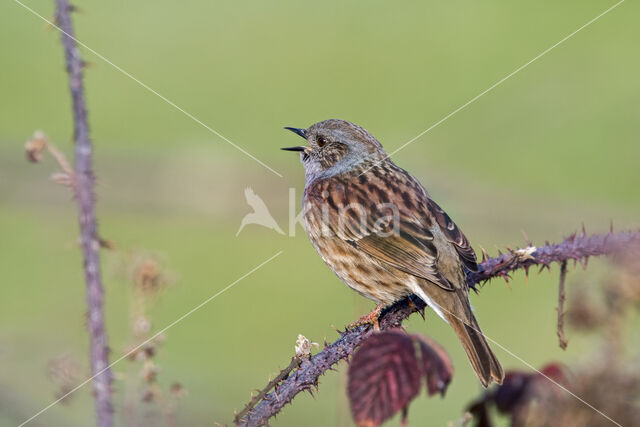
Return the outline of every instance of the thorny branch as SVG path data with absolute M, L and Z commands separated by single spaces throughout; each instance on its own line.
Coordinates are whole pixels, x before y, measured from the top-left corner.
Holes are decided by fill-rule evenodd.
M 557 245 L 547 243 L 541 247 L 536 247 L 530 244 L 525 248 L 507 251 L 494 258 L 487 258 L 483 253 L 483 261 L 479 266 L 479 271 L 468 274 L 468 283 L 474 290 L 476 285 L 497 277 L 508 280 L 510 272 L 523 268 L 527 274 L 531 266 L 539 266 L 541 271 L 545 268 L 550 268 L 550 264 L 556 262 L 566 265 L 568 261 L 573 260 L 585 266 L 589 257 L 614 254 L 632 245 L 640 245 L 640 231 L 623 232 L 614 234 L 612 229 L 608 234 L 587 235 L 583 228 L 582 234 L 573 234 Z M 262 400 L 258 403 L 253 399 L 234 421 L 239 426 L 263 426 L 300 392 L 305 391 L 312 393 L 313 386 L 317 389 L 319 377 L 329 370 L 334 370 L 333 366 L 343 359 L 347 359 L 365 338 L 372 328 L 368 325 L 363 325 L 340 333 L 340 337 L 330 345 L 325 342 L 324 349 L 310 358 L 301 362 L 299 369 L 287 374 L 280 384 L 270 384 L 257 396 L 262 396 Z M 379 319 L 380 330 L 400 326 L 402 322 L 414 312 L 424 310 L 426 304 L 413 295 L 410 299 L 403 300 L 384 310 Z M 268 391 L 275 387 L 273 393 Z
M 64 50 L 73 110 L 75 149 L 75 160 L 74 189 L 77 202 L 85 273 L 87 308 L 87 321 L 90 338 L 90 361 L 93 378 L 93 388 L 96 404 L 97 426 L 102 427 L 109 427 L 113 425 L 113 413 L 111 401 L 111 381 L 112 377 L 108 362 L 108 343 L 105 328 L 103 304 L 103 291 L 100 266 L 99 241 L 95 211 L 94 180 L 92 169 L 92 145 L 90 139 L 83 83 L 83 64 L 78 47 L 73 37 L 74 32 L 70 14 L 73 8 L 67 0 L 56 0 L 56 20 L 62 31 L 61 40 Z
M 302 359 L 296 355 L 291 360 L 290 364 L 284 369 L 274 378 L 261 390 L 257 393 L 245 407 L 244 409 L 235 415 L 234 422 L 237 423 L 249 413 L 253 407 L 259 403 L 271 389 L 275 387 L 288 377 L 292 371 L 300 366 Z M 277 398 L 277 389 L 275 392 Z

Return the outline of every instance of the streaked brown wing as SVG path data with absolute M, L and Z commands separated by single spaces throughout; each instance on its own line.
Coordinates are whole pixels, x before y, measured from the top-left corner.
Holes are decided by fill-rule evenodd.
M 421 224 L 409 218 L 400 217 L 397 232 L 392 230 L 393 221 L 384 221 L 391 216 L 375 212 L 379 215 L 371 215 L 370 211 L 366 223 L 361 223 L 359 217 L 346 215 L 342 220 L 342 226 L 333 230 L 336 235 L 358 249 L 364 252 L 383 264 L 427 280 L 446 290 L 453 291 L 455 287 L 439 273 L 436 266 L 437 250 L 433 243 L 433 236 L 430 231 Z M 338 222 L 332 220 L 332 225 Z
M 453 244 L 463 264 L 471 270 L 477 270 L 475 254 L 466 238 L 449 217 L 436 203 L 432 201 L 417 180 L 402 170 L 401 178 L 407 179 L 404 184 L 405 191 L 399 194 L 399 190 L 387 186 L 388 181 L 368 177 L 369 182 L 368 191 L 365 195 L 351 187 L 340 179 L 336 178 L 319 183 L 305 190 L 306 196 L 316 200 L 320 205 L 327 204 L 331 207 L 328 211 L 330 217 L 327 225 L 340 238 L 369 255 L 383 264 L 427 280 L 447 290 L 457 289 L 437 269 L 438 250 L 433 243 L 434 236 L 429 229 L 436 221 L 449 242 Z M 389 233 L 389 212 L 377 207 L 391 202 L 398 207 L 399 214 L 397 232 Z M 365 223 L 361 223 L 362 217 L 355 208 L 340 213 L 338 206 L 362 206 L 366 210 Z M 415 215 L 420 211 L 419 206 L 423 207 L 422 215 Z M 326 197 L 323 192 L 331 196 Z
M 455 287 L 438 272 L 435 265 L 436 253 L 418 242 L 410 236 L 404 235 L 397 236 L 397 235 L 382 237 L 374 234 L 363 238 L 354 242 L 355 246 L 384 264 L 386 264 L 404 272 L 427 280 L 435 284 L 448 291 L 454 291 Z
M 474 271 L 478 270 L 476 254 L 465 236 L 462 232 L 446 213 L 431 199 L 427 197 L 426 200 L 428 210 L 431 212 L 446 238 L 453 244 L 463 263 L 469 270 Z

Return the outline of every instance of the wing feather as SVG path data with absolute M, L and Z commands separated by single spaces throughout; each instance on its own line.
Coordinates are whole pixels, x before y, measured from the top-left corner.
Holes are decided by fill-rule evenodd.
M 467 238 L 441 207 L 435 203 L 431 198 L 426 198 L 427 208 L 433 215 L 435 219 L 448 241 L 453 244 L 462 262 L 469 270 L 474 271 L 478 270 L 476 255 Z
M 429 228 L 437 224 L 448 242 L 454 246 L 462 265 L 473 271 L 478 270 L 475 253 L 464 235 L 451 219 L 428 195 L 419 183 L 409 176 L 412 181 L 407 187 L 409 191 L 400 196 L 390 192 L 382 191 L 382 187 L 374 187 L 365 198 L 352 191 L 347 190 L 348 184 L 336 180 L 332 182 L 326 181 L 321 185 L 311 187 L 305 190 L 306 196 L 315 199 L 320 203 L 329 203 L 333 208 L 328 213 L 333 216 L 326 224 L 336 236 L 372 257 L 384 266 L 394 268 L 431 282 L 446 290 L 452 291 L 457 288 L 437 269 L 438 250 L 433 241 L 434 237 Z M 394 220 L 397 224 L 390 224 L 385 220 L 389 215 L 388 211 L 371 208 L 377 204 L 389 203 L 392 199 L 398 208 Z M 339 211 L 335 206 L 363 206 L 364 202 L 369 204 L 365 215 L 357 209 Z M 412 205 L 408 206 L 404 196 L 410 193 Z

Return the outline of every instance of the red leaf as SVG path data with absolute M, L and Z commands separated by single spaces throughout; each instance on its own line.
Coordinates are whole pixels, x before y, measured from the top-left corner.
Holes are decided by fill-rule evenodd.
M 569 378 L 567 369 L 564 365 L 557 363 L 551 362 L 541 368 L 540 373 L 541 376 L 545 376 L 551 379 L 564 386 L 570 386 L 571 382 Z
M 423 375 L 426 380 L 428 394 L 432 395 L 438 392 L 443 394 L 453 375 L 453 369 L 450 358 L 441 346 L 429 338 L 417 335 L 410 335 L 400 329 L 393 329 L 373 334 L 362 343 L 355 353 L 349 367 L 348 394 L 350 400 L 353 417 L 359 426 L 377 426 L 391 417 L 400 410 L 406 410 L 408 405 L 419 393 Z M 420 358 L 417 353 L 417 347 L 420 347 Z
M 438 392 L 443 396 L 453 376 L 453 366 L 450 357 L 442 346 L 430 338 L 425 336 L 414 334 L 413 337 L 418 341 L 421 352 L 421 367 L 426 380 L 428 395 L 431 396 Z
M 373 334 L 363 342 L 355 353 L 349 367 L 348 391 L 353 417 L 358 425 L 377 426 L 400 410 L 406 407 L 409 403 L 419 392 L 420 387 L 421 371 L 415 352 L 414 343 L 411 336 L 400 330 L 388 330 L 381 333 Z
M 526 400 L 527 394 L 527 390 L 530 385 L 532 376 L 529 372 L 513 371 L 508 371 L 504 378 L 502 385 L 497 388 L 493 396 L 493 399 L 499 412 L 504 413 L 510 413 L 513 411 Z

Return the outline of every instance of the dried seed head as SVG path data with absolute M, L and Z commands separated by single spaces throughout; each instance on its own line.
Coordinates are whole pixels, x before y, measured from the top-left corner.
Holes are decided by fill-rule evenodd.
M 159 370 L 158 366 L 151 360 L 147 360 L 144 364 L 143 368 L 140 374 L 144 381 L 149 382 L 154 382 L 158 374 Z
M 528 246 L 528 247 L 516 250 L 514 253 L 517 255 L 518 259 L 520 262 L 528 260 L 532 260 L 535 258 L 531 255 L 537 251 L 537 248 L 534 246 Z
M 62 355 L 49 361 L 47 368 L 49 378 L 57 388 L 56 397 L 60 398 L 64 397 L 63 402 L 67 400 L 66 396 L 77 384 L 81 379 L 81 369 L 79 364 L 76 359 L 69 355 Z
M 187 396 L 188 392 L 187 391 L 182 384 L 181 384 L 177 382 L 173 382 L 170 387 L 170 394 L 176 398 L 182 398 L 186 396 Z
M 141 335 L 145 335 L 150 332 L 151 328 L 151 320 L 144 316 L 139 316 L 133 323 L 133 330 L 135 334 L 141 336 Z
M 301 357 L 309 357 L 311 354 L 311 348 L 314 346 L 319 348 L 319 344 L 311 341 L 301 334 L 299 334 L 296 343 L 295 348 L 296 356 Z
M 33 136 L 25 142 L 25 150 L 27 158 L 30 162 L 36 163 L 41 161 L 42 157 L 42 153 L 46 147 L 48 142 L 48 139 L 44 133 L 44 132 L 38 130 L 34 132 Z
M 148 388 L 143 391 L 141 398 L 142 401 L 148 403 L 154 401 L 155 395 L 152 389 L 150 388 Z

